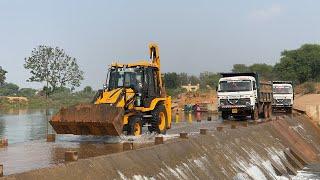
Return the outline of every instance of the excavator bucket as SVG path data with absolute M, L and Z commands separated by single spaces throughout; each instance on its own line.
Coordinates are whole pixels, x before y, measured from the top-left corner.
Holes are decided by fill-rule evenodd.
M 51 120 L 49 121 L 53 128 L 57 134 L 63 134 L 86 135 L 94 135 L 101 136 L 105 135 L 118 136 L 122 133 L 123 125 L 124 109 L 112 106 L 105 104 L 97 104 L 99 105 L 91 104 L 81 104 L 73 106 L 66 108 L 62 108 L 57 114 L 53 116 Z

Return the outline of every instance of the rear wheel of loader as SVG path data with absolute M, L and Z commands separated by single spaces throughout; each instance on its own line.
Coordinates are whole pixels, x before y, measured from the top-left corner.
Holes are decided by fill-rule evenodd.
M 140 119 L 138 118 L 132 118 L 129 122 L 127 129 L 127 133 L 128 135 L 132 135 L 137 136 L 142 134 L 142 124 Z
M 153 116 L 150 123 L 151 125 L 152 126 L 148 126 L 149 131 L 152 132 L 156 132 L 160 134 L 165 134 L 166 132 L 168 122 L 166 110 L 164 105 L 160 104 L 152 111 L 152 116 Z

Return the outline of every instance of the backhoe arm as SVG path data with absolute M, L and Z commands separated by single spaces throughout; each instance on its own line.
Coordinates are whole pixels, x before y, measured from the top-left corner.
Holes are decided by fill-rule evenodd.
M 153 64 L 156 64 L 159 70 L 158 72 L 157 70 L 157 78 L 159 81 L 159 86 L 162 88 L 163 87 L 161 75 L 160 66 L 160 65 L 159 48 L 157 44 L 155 43 L 150 43 L 149 46 L 150 59 L 151 59 Z

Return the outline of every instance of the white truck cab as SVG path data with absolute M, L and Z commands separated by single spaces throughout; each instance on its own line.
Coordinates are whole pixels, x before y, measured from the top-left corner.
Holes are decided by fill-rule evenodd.
M 254 73 L 221 73 L 222 77 L 219 81 L 219 84 L 217 89 L 218 105 L 218 109 L 221 113 L 223 119 L 228 119 L 229 116 L 233 116 L 235 118 L 241 118 L 250 115 L 252 119 L 257 119 L 260 113 L 263 112 L 265 117 L 269 117 L 271 115 L 272 89 L 271 83 L 260 83 L 258 78 L 258 74 Z M 267 86 L 267 91 L 265 90 Z
M 274 111 L 281 110 L 283 110 L 291 114 L 294 101 L 294 95 L 292 83 L 291 81 L 273 81 L 273 102 L 272 106 Z
M 249 107 L 253 109 L 255 104 L 255 100 L 257 96 L 256 82 L 254 77 L 248 76 L 238 76 L 236 77 L 228 77 L 222 78 L 219 80 L 218 93 L 218 103 L 219 107 L 224 107 L 229 105 L 233 105 L 239 107 Z

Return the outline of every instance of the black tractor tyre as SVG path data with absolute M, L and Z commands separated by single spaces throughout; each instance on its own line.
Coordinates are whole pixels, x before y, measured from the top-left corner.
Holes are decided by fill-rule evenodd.
M 256 105 L 254 111 L 252 111 L 251 115 L 251 119 L 254 120 L 258 120 L 259 116 L 259 111 L 257 106 Z
M 140 118 L 136 117 L 131 117 L 133 118 L 130 118 L 127 127 L 126 125 L 127 135 L 141 135 L 142 133 L 142 124 Z M 138 122 L 139 128 L 140 129 L 138 129 L 140 133 L 136 134 L 135 133 L 136 129 L 136 125 Z
M 152 133 L 153 132 L 155 132 L 159 134 L 166 134 L 167 127 L 168 123 L 168 119 L 166 109 L 164 105 L 162 104 L 158 104 L 155 109 L 151 112 L 152 116 L 151 120 L 150 121 L 150 126 L 148 126 L 148 130 Z M 159 129 L 160 121 L 160 114 L 161 112 L 164 113 L 165 117 L 165 126 L 163 130 L 161 130 Z
M 223 120 L 227 120 L 229 118 L 229 114 L 227 112 L 223 112 L 222 110 L 221 115 Z

